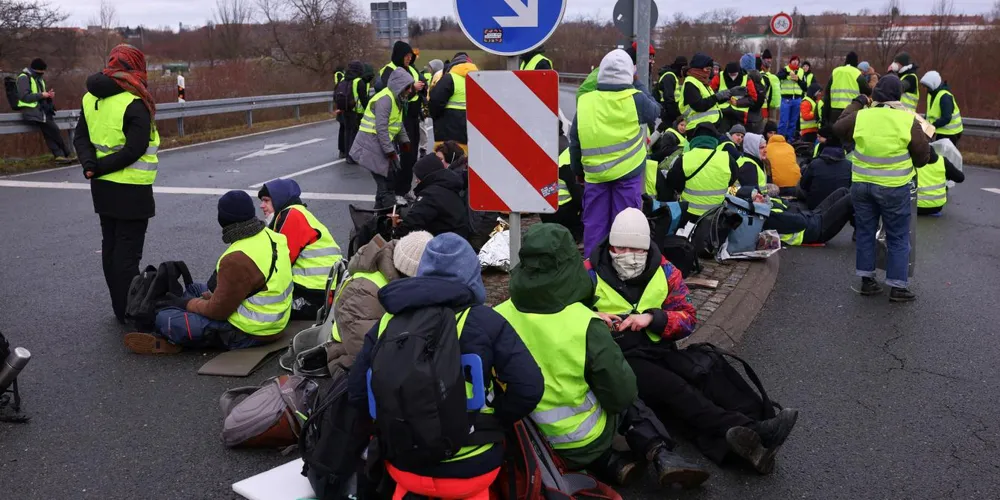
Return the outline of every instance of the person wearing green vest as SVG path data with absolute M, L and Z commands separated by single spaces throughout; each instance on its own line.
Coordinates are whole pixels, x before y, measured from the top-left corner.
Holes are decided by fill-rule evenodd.
M 345 78 L 345 72 L 343 66 L 337 66 L 335 70 L 334 77 L 334 87 L 340 84 Z
M 663 67 L 654 93 L 662 108 L 661 117 L 661 127 L 665 128 L 670 126 L 681 114 L 680 104 L 682 100 L 683 83 L 688 62 L 686 56 L 677 56 L 672 64 Z
M 196 283 L 187 286 L 181 297 L 169 293 L 157 303 L 154 333 L 133 332 L 125 335 L 124 342 L 129 351 L 139 354 L 175 354 L 185 348 L 210 348 L 232 350 L 264 345 L 278 340 L 290 319 L 293 290 L 293 277 L 286 237 L 266 228 L 264 222 L 257 218 L 253 201 L 245 191 L 233 190 L 222 196 L 218 203 L 218 221 L 222 229 L 222 240 L 229 246 L 217 261 L 215 275 L 208 285 Z
M 15 110 L 19 110 L 24 121 L 39 128 L 50 151 L 58 163 L 68 163 L 74 160 L 73 156 L 66 145 L 59 129 L 54 120 L 55 108 L 53 101 L 55 94 L 54 89 L 48 89 L 43 77 L 47 67 L 46 62 L 39 58 L 31 60 L 29 67 L 23 69 L 16 79 L 16 84 L 18 99 Z
M 868 77 L 858 69 L 859 59 L 857 54 L 852 51 L 846 55 L 845 64 L 834 69 L 825 89 L 823 103 L 824 114 L 823 118 L 824 123 L 832 125 L 838 121 L 845 108 L 859 95 L 870 96 L 872 92 L 868 82 Z
M 926 118 L 936 128 L 935 140 L 946 138 L 957 147 L 964 128 L 961 113 L 957 101 L 951 91 L 947 82 L 942 80 L 941 75 L 936 71 L 928 71 L 921 79 L 921 83 L 928 89 Z
M 562 225 L 541 223 L 528 228 L 519 254 L 520 262 L 511 272 L 510 299 L 495 308 L 512 326 L 540 366 L 545 382 L 545 392 L 530 417 L 570 470 L 586 469 L 614 485 L 629 485 L 646 471 L 648 462 L 653 464 L 659 485 L 666 487 L 677 484 L 687 488 L 699 485 L 708 478 L 708 473 L 685 461 L 673 452 L 674 443 L 657 418 L 637 397 L 636 379 L 606 323 L 588 306 L 593 300 L 594 287 L 571 235 Z M 616 433 L 624 436 L 632 452 L 622 454 L 611 447 Z
M 344 152 L 349 153 L 357 136 L 363 114 L 369 100 L 368 85 L 364 78 L 364 64 L 360 61 L 352 61 L 348 66 L 344 77 L 347 83 L 346 108 L 341 115 L 343 119 L 341 125 L 344 129 Z M 346 153 L 346 163 L 353 165 L 358 163 L 350 155 Z
M 761 193 L 766 193 L 769 181 L 765 164 L 767 157 L 767 143 L 760 134 L 747 133 L 744 138 L 742 154 L 737 160 L 738 172 L 737 183 L 742 187 L 756 187 Z
M 681 109 L 687 124 L 687 134 L 690 139 L 699 125 L 708 124 L 718 127 L 722 117 L 720 105 L 729 102 L 731 98 L 740 98 L 746 95 L 746 87 L 735 87 L 713 92 L 710 86 L 712 66 L 712 58 L 702 53 L 697 53 L 690 59 L 690 65 L 683 85 Z
M 348 375 L 348 400 L 367 414 L 369 397 L 367 373 L 379 351 L 373 352 L 378 338 L 397 315 L 430 307 L 444 307 L 455 312 L 461 354 L 477 355 L 482 362 L 482 377 L 488 393 L 486 404 L 478 412 L 492 414 L 505 427 L 530 415 L 542 399 L 545 384 L 539 366 L 509 323 L 499 314 L 484 304 L 486 297 L 478 256 L 467 241 L 452 233 L 446 233 L 435 237 L 426 244 L 415 277 L 391 281 L 380 289 L 379 299 L 387 314 L 365 336 L 363 345 Z M 504 448 L 498 442 L 485 445 L 461 448 L 453 458 L 440 462 L 408 464 L 386 462 L 386 468 L 397 484 L 396 498 L 402 498 L 408 493 L 433 497 L 488 499 L 486 491 L 504 461 Z M 449 494 L 447 482 L 454 488 L 467 487 L 465 493 Z
M 811 64 L 808 60 L 802 62 L 801 66 L 803 73 L 803 80 L 807 89 L 812 86 L 815 80 L 815 74 L 811 70 Z
M 146 58 L 137 48 L 122 44 L 111 50 L 106 69 L 87 78 L 87 91 L 82 101 L 82 110 L 75 132 L 74 145 L 79 157 L 84 177 L 90 180 L 94 210 L 100 217 L 102 236 L 101 259 L 114 313 L 119 322 L 124 322 L 128 291 L 132 280 L 139 272 L 148 220 L 156 214 L 152 186 L 157 176 L 159 135 L 154 121 L 156 106 L 146 86 Z
M 666 180 L 668 186 L 680 195 L 680 201 L 688 201 L 688 208 L 681 222 L 682 226 L 688 221 L 695 221 L 708 211 L 722 204 L 729 187 L 733 185 L 739 177 L 739 167 L 735 159 L 718 149 L 719 145 L 718 135 L 712 125 L 702 124 L 695 133 L 695 137 L 690 141 L 690 150 L 680 156 L 667 173 Z
M 560 146 L 562 150 L 558 158 L 559 167 L 558 190 L 558 210 L 553 214 L 539 214 L 542 222 L 559 224 L 567 228 L 571 233 L 576 241 L 582 241 L 583 233 L 583 228 L 581 220 L 583 189 L 572 170 L 570 163 L 570 155 L 568 147 L 568 139 L 564 136 L 560 136 Z
M 725 152 L 737 161 L 742 155 L 742 150 L 745 137 L 747 132 L 745 127 L 739 123 L 731 127 L 728 132 L 718 138 L 720 142 L 718 149 Z
M 800 123 L 801 141 L 808 143 L 814 143 L 817 137 L 820 125 L 822 122 L 822 109 L 820 106 L 823 101 L 823 92 L 822 87 L 818 84 L 814 83 L 808 89 L 805 97 L 802 101 L 800 108 Z
M 520 61 L 519 66 L 519 70 L 552 70 L 554 68 L 550 59 L 544 56 L 545 51 L 544 46 L 540 46 L 535 49 L 520 55 L 519 57 Z
M 902 52 L 894 58 L 893 63 L 889 66 L 888 71 L 898 75 L 902 83 L 903 87 L 903 91 L 900 102 L 910 111 L 916 112 L 919 104 L 920 91 L 919 84 L 919 80 L 916 72 L 919 67 L 915 62 L 911 62 L 910 54 Z
M 759 62 L 758 67 L 764 80 L 766 80 L 768 89 L 767 95 L 764 107 L 767 108 L 766 117 L 770 123 L 778 124 L 780 119 L 781 95 L 781 81 L 774 72 L 773 58 L 769 49 L 765 49 L 762 53 Z
M 599 83 L 598 76 L 600 68 L 592 68 L 592 70 L 577 89 L 576 96 L 577 102 L 584 95 L 597 89 Z M 634 67 L 637 59 L 637 45 L 634 41 L 632 45 L 625 50 L 631 59 Z M 655 49 L 651 43 L 648 52 L 651 65 L 655 56 Z M 652 73 L 652 65 L 650 69 Z
M 962 183 L 965 179 L 964 173 L 956 168 L 947 158 L 938 154 L 932 147 L 929 162 L 917 174 L 917 199 L 918 215 L 935 215 L 940 213 L 947 202 L 948 181 Z
M 466 78 L 468 73 L 479 70 L 466 53 L 460 52 L 453 57 L 451 65 L 431 91 L 428 107 L 430 116 L 434 122 L 434 133 L 435 147 L 446 141 L 456 141 L 467 152 L 468 137 L 467 130 L 466 99 Z
M 764 223 L 763 230 L 775 230 L 784 244 L 792 246 L 824 244 L 836 237 L 853 218 L 854 214 L 853 202 L 848 188 L 841 187 L 835 190 L 814 209 L 807 210 L 795 205 L 791 205 L 776 196 L 771 199 L 772 206 L 770 214 Z
M 876 233 L 880 218 L 886 235 L 887 252 L 886 285 L 891 286 L 890 301 L 905 302 L 914 300 L 915 296 L 908 288 L 908 275 L 910 244 L 909 236 L 911 212 L 911 186 L 915 171 L 929 162 L 930 150 L 928 140 L 915 116 L 911 112 L 881 104 L 899 100 L 902 92 L 901 82 L 895 75 L 890 74 L 879 80 L 871 97 L 879 104 L 869 108 L 871 101 L 865 96 L 860 96 L 845 109 L 843 115 L 834 126 L 834 131 L 842 141 L 854 141 L 851 195 L 854 202 L 856 227 L 856 275 L 862 278 L 860 293 L 867 296 L 880 294 L 883 288 L 875 279 L 876 257 Z
M 781 103 L 779 125 L 779 133 L 784 136 L 789 142 L 793 141 L 798 133 L 801 102 L 807 88 L 803 69 L 799 67 L 800 61 L 799 56 L 792 55 L 787 66 L 779 70 L 777 74 L 781 91 Z
M 397 143 L 402 151 L 411 150 L 410 138 L 403 123 L 404 107 L 414 88 L 414 80 L 405 69 L 400 68 L 392 73 L 387 86 L 371 98 L 361 120 L 359 130 L 349 154 L 357 163 L 371 172 L 376 184 L 376 195 L 375 208 L 380 209 L 389 208 L 397 204 L 401 204 L 393 189 L 393 177 L 399 175 L 413 175 L 399 172 L 399 157 L 396 147 Z
M 408 43 L 401 41 L 396 41 L 393 46 L 390 62 L 381 68 L 379 89 L 388 87 L 390 76 L 396 69 L 400 68 L 404 70 L 413 78 L 413 88 L 411 94 L 407 97 L 402 109 L 403 123 L 407 136 L 418 141 L 420 136 L 420 123 L 422 119 L 423 107 L 422 95 L 427 84 L 414 66 L 418 56 Z M 413 181 L 413 166 L 418 158 L 418 148 L 415 146 L 402 149 L 399 155 L 399 168 L 391 181 L 397 204 L 404 204 L 408 201 L 412 202 L 415 198 L 411 192 Z
M 746 94 L 741 97 L 736 98 L 720 103 L 719 107 L 722 114 L 722 118 L 717 126 L 719 130 L 728 130 L 735 125 L 750 124 L 750 113 L 753 108 L 759 109 L 760 103 L 758 103 L 757 83 L 741 68 L 739 62 L 731 62 L 726 65 L 725 70 L 711 81 L 711 88 L 716 91 L 734 88 L 746 88 Z

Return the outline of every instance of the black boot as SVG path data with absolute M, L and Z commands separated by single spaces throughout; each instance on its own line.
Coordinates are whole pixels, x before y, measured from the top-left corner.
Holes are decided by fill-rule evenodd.
M 883 289 L 881 285 L 873 278 L 863 277 L 862 280 L 862 285 L 859 293 L 863 296 L 869 296 L 878 295 L 882 293 Z
M 774 458 L 781 445 L 785 442 L 797 420 L 798 411 L 793 409 L 783 409 L 775 418 L 751 424 L 746 427 L 735 427 L 728 430 L 726 437 L 732 451 L 750 462 L 759 473 L 768 474 L 773 471 L 774 463 Z
M 792 430 L 797 420 L 798 414 L 798 410 L 786 408 L 780 411 L 774 418 L 759 422 L 750 426 L 761 438 L 761 442 L 764 447 L 771 449 L 776 449 L 784 443 Z
M 916 300 L 916 295 L 908 289 L 904 288 L 892 287 L 890 291 L 889 298 L 890 302 L 910 302 Z
M 653 454 L 651 461 L 657 473 L 658 482 L 661 487 L 669 488 L 676 484 L 685 489 L 696 488 L 708 479 L 709 473 L 696 465 L 688 462 L 678 455 L 669 450 L 665 446 L 657 449 Z
M 619 486 L 628 486 L 635 483 L 645 473 L 646 464 L 643 460 L 635 458 L 631 453 L 623 453 L 611 449 L 586 469 L 604 481 Z

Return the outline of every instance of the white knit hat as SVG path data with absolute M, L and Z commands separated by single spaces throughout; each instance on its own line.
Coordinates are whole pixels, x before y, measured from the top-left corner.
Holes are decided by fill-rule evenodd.
M 395 246 L 393 257 L 393 263 L 397 270 L 404 275 L 411 277 L 417 274 L 418 267 L 426 246 L 433 237 L 431 233 L 424 231 L 417 231 L 409 234 L 400 239 Z
M 610 230 L 609 242 L 611 246 L 629 248 L 649 250 L 650 245 L 650 231 L 649 224 L 646 217 L 643 212 L 635 208 L 630 208 L 625 209 L 616 216 Z
M 929 71 L 921 78 L 920 82 L 926 86 L 931 90 L 935 90 L 941 85 L 942 81 L 940 74 L 936 71 Z

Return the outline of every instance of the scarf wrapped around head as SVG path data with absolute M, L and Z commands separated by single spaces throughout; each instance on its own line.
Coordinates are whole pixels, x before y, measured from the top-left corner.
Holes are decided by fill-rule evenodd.
M 146 59 L 142 51 L 128 44 L 120 44 L 112 49 L 106 67 L 101 73 L 111 78 L 124 90 L 141 98 L 149 111 L 151 117 L 155 122 L 155 102 L 147 87 L 147 78 Z
M 710 69 L 706 68 L 689 68 L 687 75 L 691 76 L 701 82 L 703 85 L 708 86 L 709 84 L 709 75 Z

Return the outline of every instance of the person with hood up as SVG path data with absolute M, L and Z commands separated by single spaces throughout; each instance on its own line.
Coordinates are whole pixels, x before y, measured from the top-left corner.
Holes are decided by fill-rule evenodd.
M 851 193 L 854 204 L 856 227 L 856 275 L 862 278 L 860 294 L 866 296 L 880 295 L 883 289 L 875 279 L 876 255 L 876 234 L 880 218 L 885 232 L 888 252 L 885 283 L 891 287 L 890 302 L 908 302 L 917 298 L 908 288 L 908 275 L 910 246 L 909 235 L 911 211 L 910 188 L 915 171 L 928 163 L 931 148 L 919 122 L 913 114 L 901 108 L 902 85 L 897 76 L 890 74 L 880 80 L 873 93 L 874 106 L 868 96 L 859 96 L 844 111 L 843 115 L 834 126 L 834 132 L 841 141 L 853 141 L 856 145 L 853 155 L 853 167 Z
M 666 182 L 670 189 L 679 194 L 681 200 L 689 202 L 685 218 L 681 220 L 681 227 L 688 221 L 695 221 L 710 210 L 722 204 L 729 187 L 735 183 L 738 178 L 739 168 L 734 158 L 719 149 L 718 133 L 711 124 L 701 124 L 694 133 L 695 137 L 689 143 L 690 149 L 677 159 L 666 175 Z
M 128 291 L 133 278 L 138 275 L 148 221 L 156 214 L 152 186 L 157 176 L 159 136 L 155 123 L 155 102 L 147 87 L 146 59 L 140 49 L 122 43 L 111 50 L 106 69 L 87 78 L 87 91 L 82 101 L 82 111 L 75 130 L 74 145 L 79 157 L 84 177 L 90 180 L 94 209 L 100 218 L 102 234 L 102 265 L 114 313 L 119 322 L 124 322 Z
M 23 120 L 27 123 L 38 127 L 42 134 L 47 146 L 57 162 L 68 163 L 74 160 L 73 156 L 65 144 L 60 131 L 54 120 L 56 110 L 53 101 L 56 90 L 48 88 L 43 77 L 47 67 L 46 62 L 39 58 L 31 60 L 29 67 L 23 69 L 16 79 L 16 84 L 18 100 L 16 110 L 20 110 Z
M 802 175 L 794 147 L 788 143 L 782 134 L 774 134 L 767 141 L 767 154 L 773 183 L 778 186 L 781 196 L 794 196 L 796 192 L 796 187 Z
M 767 80 L 769 93 L 764 107 L 767 108 L 766 118 L 775 124 L 779 123 L 781 102 L 781 82 L 777 75 L 773 72 L 773 57 L 769 49 L 765 49 L 761 55 L 758 67 L 763 77 Z
M 837 123 L 844 109 L 859 95 L 871 96 L 871 89 L 868 84 L 868 77 L 858 68 L 859 62 L 858 55 L 852 51 L 847 54 L 844 65 L 834 69 L 824 92 L 824 122 L 831 125 Z
M 956 168 L 949 160 L 942 155 L 938 155 L 932 146 L 928 164 L 921 168 L 917 177 L 917 215 L 932 215 L 939 214 L 947 202 L 948 182 L 962 183 L 965 179 L 964 173 Z
M 814 210 L 835 191 L 841 188 L 851 189 L 853 164 L 845 156 L 845 151 L 837 137 L 829 134 L 818 156 L 809 163 L 808 167 L 803 170 L 799 185 L 808 209 Z M 825 133 L 829 133 L 828 129 Z
M 432 76 L 429 85 L 433 91 L 433 88 L 443 76 L 445 66 L 442 60 L 438 59 L 432 59 L 428 64 L 431 70 Z
M 430 116 L 434 121 L 434 131 L 435 147 L 445 141 L 455 141 L 461 145 L 466 153 L 468 141 L 466 105 L 466 77 L 469 72 L 478 71 L 478 67 L 474 64 L 467 54 L 460 52 L 453 57 L 451 65 L 447 73 L 443 75 L 431 91 L 428 107 Z
M 365 335 L 384 315 L 385 311 L 378 297 L 379 291 L 388 284 L 402 278 L 415 276 L 426 245 L 434 237 L 429 233 L 418 230 L 400 239 L 387 242 L 378 237 L 361 247 L 348 264 L 348 276 L 336 291 L 333 304 L 334 324 L 332 330 L 332 341 L 326 346 L 328 366 L 331 376 L 335 379 L 341 374 L 349 371 L 362 347 Z
M 388 81 L 388 85 L 371 98 L 362 118 L 357 136 L 350 152 L 350 156 L 363 167 L 371 172 L 376 184 L 376 194 L 375 209 L 385 209 L 391 207 L 399 201 L 394 193 L 392 177 L 407 174 L 398 170 L 399 158 L 395 144 L 399 143 L 402 150 L 407 151 L 411 149 L 410 138 L 403 122 L 404 108 L 413 90 L 414 80 L 405 69 L 394 70 Z
M 915 62 L 911 62 L 910 54 L 901 51 L 894 59 L 887 72 L 894 73 L 900 78 L 903 88 L 903 92 L 900 102 L 909 110 L 916 112 L 918 107 L 920 94 L 919 81 L 916 72 L 919 67 Z
M 720 104 L 729 103 L 732 98 L 739 98 L 746 95 L 746 88 L 738 86 L 713 93 L 710 86 L 712 61 L 710 57 L 702 53 L 696 53 L 691 59 L 689 68 L 683 85 L 681 110 L 687 123 L 688 137 L 692 138 L 699 124 L 708 124 L 718 127 L 722 118 Z
M 464 186 L 462 176 L 445 166 L 437 155 L 426 155 L 417 162 L 414 169 L 418 182 L 415 191 L 417 198 L 402 215 L 397 214 L 393 219 L 394 235 L 400 237 L 414 231 L 423 230 L 435 235 L 451 232 L 468 239 L 470 235 L 469 209 L 464 197 Z
M 799 116 L 802 98 L 807 89 L 803 70 L 800 66 L 799 56 L 792 55 L 787 66 L 778 71 L 777 75 L 780 82 L 782 99 L 781 104 L 779 126 L 779 133 L 789 141 L 793 141 L 798 133 Z
M 264 222 L 256 218 L 254 203 L 246 192 L 234 189 L 222 196 L 218 203 L 218 221 L 222 229 L 222 241 L 230 245 L 218 260 L 214 278 L 215 286 L 193 283 L 187 287 L 182 298 L 169 293 L 157 305 L 154 333 L 133 332 L 125 335 L 124 342 L 129 351 L 139 354 L 176 354 L 184 348 L 214 348 L 230 350 L 252 347 L 274 342 L 285 328 L 291 315 L 293 277 L 286 236 L 266 228 Z
M 644 188 L 646 157 L 646 133 L 641 127 L 648 124 L 651 129 L 660 113 L 660 107 L 651 96 L 643 83 L 637 80 L 634 63 L 626 51 L 616 48 L 604 57 L 599 68 L 597 90 L 578 97 L 577 112 L 570 129 L 570 157 L 573 171 L 584 178 L 583 222 L 585 251 L 592 250 L 606 235 L 615 214 L 628 207 L 641 208 Z
M 577 89 L 576 96 L 578 102 L 580 97 L 590 92 L 597 90 L 598 84 L 598 75 L 601 67 L 597 67 L 592 70 Z M 631 59 L 633 67 L 637 64 L 637 43 L 633 42 L 625 51 Z M 655 55 L 655 49 L 651 43 L 648 52 L 650 63 L 650 74 L 652 74 L 652 66 Z
M 800 107 L 800 117 L 801 139 L 805 142 L 811 144 L 815 142 L 822 118 L 822 109 L 820 105 L 823 101 L 823 92 L 822 87 L 818 84 L 814 83 L 807 89 L 806 96 L 802 101 Z
M 347 101 L 347 109 L 342 112 L 343 121 L 340 126 L 344 128 L 344 152 L 349 153 L 357 136 L 360 122 L 369 101 L 368 83 L 364 80 L 364 64 L 359 61 L 352 61 L 348 65 L 345 77 L 348 86 Z M 356 161 L 347 154 L 346 164 L 356 164 Z
M 349 374 L 348 400 L 368 415 L 368 395 L 366 375 L 371 366 L 376 342 L 382 332 L 392 321 L 392 315 L 429 307 L 447 307 L 462 315 L 459 325 L 459 348 L 463 354 L 475 354 L 481 359 L 484 379 L 497 393 L 481 412 L 493 414 L 503 426 L 509 426 L 530 414 L 542 400 L 545 384 L 539 366 L 509 323 L 499 314 L 483 304 L 486 297 L 478 257 L 467 241 L 455 234 L 443 233 L 426 244 L 415 277 L 390 282 L 379 291 L 379 299 L 387 314 L 384 320 L 374 325 L 365 336 L 364 343 Z M 487 500 L 489 486 L 495 479 L 504 460 L 504 449 L 499 442 L 478 447 L 463 448 L 451 459 L 445 462 L 408 465 L 385 462 L 386 468 L 397 484 L 394 498 L 402 498 L 408 493 L 433 497 Z
M 738 176 L 737 181 L 741 187 L 755 186 L 760 192 L 767 192 L 767 186 L 769 179 L 767 164 L 767 144 L 762 135 L 751 133 L 747 133 L 744 138 L 742 156 L 737 160 L 738 170 Z
M 551 60 L 544 55 L 545 50 L 544 46 L 540 46 L 535 49 L 520 55 L 520 59 L 519 70 L 553 70 L 554 68 Z
M 495 308 L 512 326 L 539 364 L 545 381 L 545 389 L 541 401 L 530 415 L 555 451 L 571 470 L 586 469 L 614 484 L 628 485 L 644 473 L 649 462 L 653 463 L 659 485 L 666 487 L 676 483 L 688 488 L 700 485 L 709 474 L 688 463 L 672 452 L 674 444 L 662 424 L 637 397 L 636 380 L 605 321 L 590 309 L 594 287 L 571 235 L 563 226 L 543 223 L 532 226 L 525 235 L 519 263 L 511 272 L 510 299 Z M 616 434 L 624 435 L 633 453 L 619 453 L 611 447 Z M 636 209 L 625 210 L 638 212 L 645 225 L 645 217 Z
M 951 141 L 957 147 L 964 128 L 959 106 L 947 82 L 943 81 L 941 75 L 936 71 L 928 71 L 921 79 L 920 83 L 928 89 L 927 98 L 926 119 L 936 128 L 935 140 L 945 138 Z
M 662 109 L 661 116 L 661 132 L 671 125 L 681 114 L 680 104 L 682 100 L 683 81 L 685 77 L 685 72 L 688 62 L 687 58 L 683 56 L 677 56 L 672 64 L 661 69 L 662 73 L 658 80 L 656 93 Z
M 294 287 L 292 320 L 315 320 L 318 311 L 326 302 L 326 281 L 331 269 L 342 257 L 341 251 L 328 228 L 310 212 L 300 198 L 301 190 L 296 181 L 289 179 L 278 179 L 264 183 L 257 196 L 261 201 L 260 207 L 265 216 L 268 229 L 286 236 L 292 270 Z
M 746 114 L 745 125 L 747 131 L 760 134 L 763 130 L 763 110 L 767 107 L 769 96 L 769 88 L 767 80 L 756 67 L 756 61 L 753 54 L 747 53 L 742 56 L 739 63 L 740 70 L 746 74 L 749 80 L 747 87 L 749 95 L 749 89 L 752 84 L 756 98 L 752 100 Z
M 747 123 L 748 114 L 752 106 L 756 104 L 758 98 L 757 87 L 743 71 L 738 62 L 730 62 L 725 66 L 725 71 L 716 76 L 711 82 L 712 89 L 716 91 L 739 87 L 746 87 L 746 95 L 738 98 L 733 98 L 719 105 L 722 115 L 720 122 L 720 130 L 729 130 L 735 125 L 743 125 Z
M 391 60 L 382 69 L 380 73 L 381 88 L 389 87 L 391 76 L 397 69 L 403 69 L 412 79 L 413 88 L 405 102 L 403 112 L 403 126 L 407 137 L 419 139 L 422 110 L 421 94 L 427 84 L 414 66 L 417 57 L 410 45 L 402 41 L 396 41 L 393 46 Z M 391 181 L 393 190 L 397 198 L 397 204 L 405 204 L 404 198 L 411 202 L 413 197 L 410 193 L 412 187 L 413 177 L 412 169 L 417 159 L 417 147 L 407 147 L 400 150 L 399 170 Z

